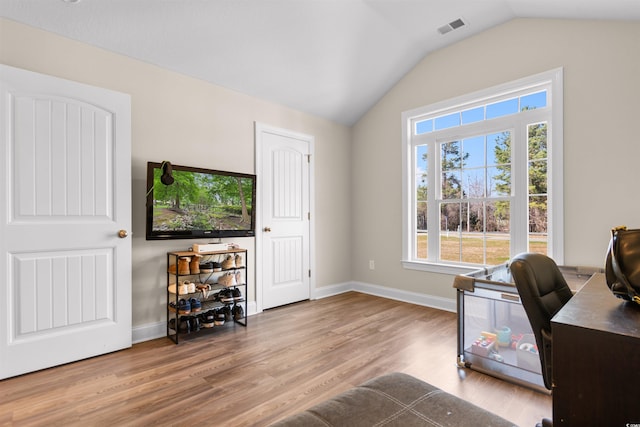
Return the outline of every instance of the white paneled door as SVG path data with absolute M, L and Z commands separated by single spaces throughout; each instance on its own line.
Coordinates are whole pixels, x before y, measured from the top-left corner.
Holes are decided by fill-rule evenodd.
M 261 230 L 256 231 L 260 234 L 261 261 L 259 265 L 262 300 L 262 308 L 266 309 L 303 300 L 310 298 L 310 280 L 311 276 L 310 255 L 310 158 L 313 142 L 312 137 L 278 129 L 257 125 L 256 130 L 257 151 L 260 151 L 259 161 L 260 215 Z
M 0 65 L 0 299 L 0 378 L 5 378 L 102 354 L 131 346 L 131 241 L 128 235 L 131 224 L 130 96 L 123 94 L 6 66 Z

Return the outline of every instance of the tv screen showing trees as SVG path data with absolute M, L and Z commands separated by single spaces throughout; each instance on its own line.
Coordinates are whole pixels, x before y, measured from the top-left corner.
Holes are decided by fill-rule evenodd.
M 149 162 L 147 170 L 147 211 L 146 236 L 148 240 L 157 239 L 217 237 L 234 237 L 255 236 L 255 203 L 256 177 L 253 175 L 175 165 L 166 162 L 160 163 Z

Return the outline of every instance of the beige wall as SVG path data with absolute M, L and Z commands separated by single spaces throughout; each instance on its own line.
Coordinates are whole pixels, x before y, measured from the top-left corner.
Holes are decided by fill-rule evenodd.
M 145 241 L 146 162 L 168 160 L 178 164 L 248 173 L 254 173 L 254 121 L 315 136 L 316 276 L 317 287 L 350 281 L 349 203 L 350 129 L 338 124 L 165 70 L 151 65 L 11 21 L 0 19 L 0 62 L 9 65 L 131 94 L 132 103 L 132 179 L 133 263 L 133 327 L 164 321 L 165 312 L 165 267 L 167 250 L 185 249 L 191 245 L 191 240 L 167 241 Z M 253 269 L 255 261 L 254 239 L 228 239 L 237 241 L 250 250 L 248 266 Z M 255 290 L 250 286 L 249 299 L 254 300 Z
M 638 186 L 640 182 L 640 139 L 638 135 L 640 88 L 640 23 L 625 23 L 519 19 L 514 20 L 427 56 L 410 72 L 354 126 L 352 141 L 352 191 L 354 197 L 352 211 L 352 277 L 357 281 L 452 298 L 451 276 L 404 270 L 401 266 L 401 112 L 559 67 L 564 67 L 564 150 L 565 264 L 602 267 L 610 228 L 619 224 L 640 227 L 640 201 Z M 370 271 L 367 264 L 370 259 L 376 260 L 376 271 Z

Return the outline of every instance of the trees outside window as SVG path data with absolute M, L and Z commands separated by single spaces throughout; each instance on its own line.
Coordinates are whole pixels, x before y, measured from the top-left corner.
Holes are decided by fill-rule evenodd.
M 404 113 L 404 191 L 403 258 L 405 267 L 427 269 L 433 266 L 489 266 L 504 263 L 517 253 L 526 251 L 544 253 L 562 262 L 562 132 L 561 69 L 456 99 Z

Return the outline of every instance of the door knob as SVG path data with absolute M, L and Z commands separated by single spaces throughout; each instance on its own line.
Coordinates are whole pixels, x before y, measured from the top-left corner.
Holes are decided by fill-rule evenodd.
M 269 227 L 264 227 L 264 232 L 271 232 L 271 228 Z
M 125 230 L 119 230 L 118 235 L 118 237 L 122 238 L 126 238 L 128 236 L 128 232 Z

